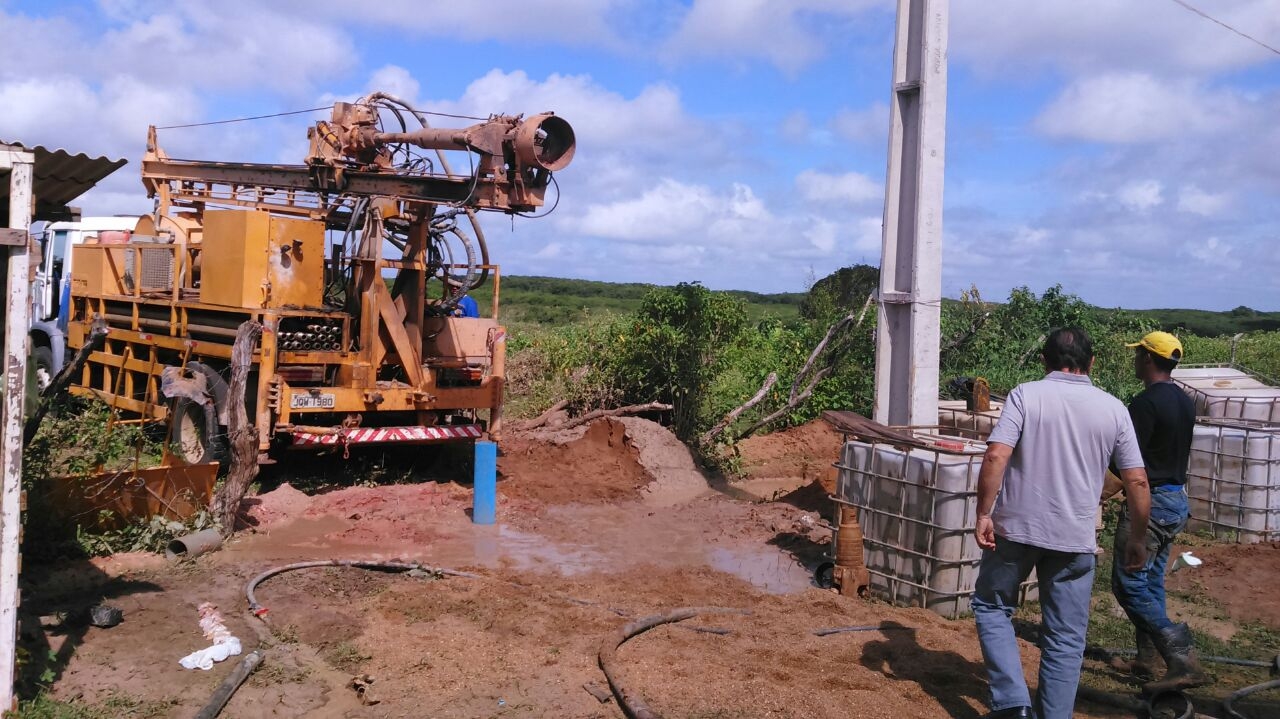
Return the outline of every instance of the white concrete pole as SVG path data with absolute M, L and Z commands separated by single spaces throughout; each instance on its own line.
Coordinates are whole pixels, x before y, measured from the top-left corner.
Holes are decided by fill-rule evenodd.
M 944 171 L 947 72 L 948 0 L 899 0 L 894 55 L 891 121 L 878 307 L 874 419 L 893 425 L 936 425 L 939 377 L 943 183 Z
M 7 253 L 7 290 L 4 341 L 5 385 L 2 423 L 0 427 L 0 709 L 16 709 L 15 700 L 17 617 L 19 590 L 23 439 L 30 281 L 28 248 L 24 237 L 21 245 L 0 247 L 0 251 Z M 9 225 L 26 232 L 31 224 L 33 202 L 32 191 L 34 154 L 25 152 L 0 152 L 0 168 L 9 168 L 10 194 Z

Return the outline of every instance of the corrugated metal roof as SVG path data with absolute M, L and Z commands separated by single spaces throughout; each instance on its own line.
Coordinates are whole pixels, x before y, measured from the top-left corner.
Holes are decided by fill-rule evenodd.
M 8 145 L 20 150 L 33 152 L 35 156 L 34 171 L 34 191 L 37 205 L 35 219 L 52 219 L 64 212 L 66 206 L 115 171 L 127 163 L 125 159 L 112 160 L 104 156 L 91 157 L 82 153 L 72 154 L 60 148 L 50 149 L 40 146 L 28 147 L 19 143 L 0 140 L 0 146 Z M 9 191 L 8 182 L 0 182 L 0 206 L 7 207 Z

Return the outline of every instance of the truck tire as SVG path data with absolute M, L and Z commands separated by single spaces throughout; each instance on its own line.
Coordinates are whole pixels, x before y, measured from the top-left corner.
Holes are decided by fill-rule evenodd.
M 213 410 L 184 397 L 180 397 L 175 401 L 170 435 L 171 451 L 186 462 L 193 464 L 202 464 L 216 461 L 220 462 L 224 461 L 225 449 L 225 440 L 218 432 L 217 418 L 212 416 Z
M 58 371 L 54 364 L 54 359 L 52 349 L 45 346 L 37 346 L 33 349 L 31 359 L 35 367 L 37 390 L 41 395 L 50 386 Z

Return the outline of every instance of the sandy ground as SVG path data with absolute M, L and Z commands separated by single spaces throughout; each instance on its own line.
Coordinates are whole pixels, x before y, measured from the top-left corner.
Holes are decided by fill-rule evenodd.
M 583 686 L 606 687 L 596 656 L 604 640 L 629 619 L 689 606 L 731 608 L 747 614 L 709 615 L 646 633 L 622 646 L 623 679 L 661 715 L 672 718 L 779 717 L 979 717 L 984 712 L 985 678 L 972 621 L 947 621 L 925 611 L 846 597 L 812 586 L 810 575 L 830 539 L 818 522 L 840 438 L 822 423 L 750 440 L 741 450 L 749 479 L 730 491 L 717 491 L 695 468 L 687 450 L 664 429 L 644 420 L 602 421 L 575 432 L 509 437 L 501 447 L 499 524 L 485 528 L 469 522 L 470 487 L 438 481 L 340 489 L 310 496 L 287 483 L 246 503 L 248 528 L 216 553 L 173 567 L 150 555 L 126 556 L 27 571 L 27 613 L 45 616 L 104 598 L 124 611 L 125 623 L 109 629 L 26 622 L 25 644 L 58 657 L 52 697 L 98 704 L 113 695 L 164 703 L 166 712 L 147 716 L 191 717 L 232 668 L 228 661 L 207 672 L 183 670 L 177 659 L 203 645 L 195 609 L 200 602 L 215 602 L 244 644 L 266 648 L 267 661 L 231 701 L 222 716 L 250 719 L 262 717 L 619 717 L 615 702 L 601 703 Z M 266 621 L 247 613 L 244 583 L 265 568 L 310 559 L 404 560 L 474 572 L 478 578 L 413 576 L 344 568 L 305 569 L 270 578 L 256 590 Z M 818 637 L 817 628 L 870 625 L 880 628 Z M 350 684 L 354 675 L 373 679 L 364 703 Z M 1039 653 L 1023 642 L 1024 664 L 1032 677 Z M 1103 709 L 1082 707 L 1077 716 L 1121 716 Z M 726 629 L 728 633 L 691 632 L 690 626 Z

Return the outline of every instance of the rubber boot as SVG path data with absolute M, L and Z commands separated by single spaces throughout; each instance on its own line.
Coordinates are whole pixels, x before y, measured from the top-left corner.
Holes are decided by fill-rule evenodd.
M 1186 624 L 1175 624 L 1161 630 L 1153 637 L 1156 647 L 1165 660 L 1168 670 L 1164 678 L 1143 685 L 1144 693 L 1153 694 L 1170 691 L 1179 691 L 1208 684 L 1209 678 L 1203 669 L 1196 655 L 1190 630 Z
M 1137 656 L 1132 659 L 1125 659 L 1118 657 L 1112 660 L 1111 665 L 1114 669 L 1127 673 L 1144 682 L 1152 681 L 1158 676 L 1160 657 L 1154 641 L 1150 635 L 1141 629 L 1136 629 Z

